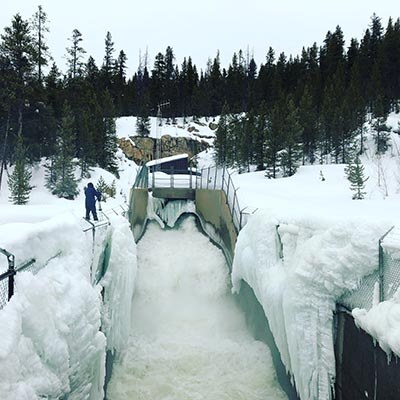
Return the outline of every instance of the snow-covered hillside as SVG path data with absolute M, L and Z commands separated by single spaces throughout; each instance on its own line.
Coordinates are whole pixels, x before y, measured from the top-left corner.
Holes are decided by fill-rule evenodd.
M 367 136 L 367 150 L 361 159 L 369 178 L 366 185 L 366 200 L 353 200 L 343 165 L 322 165 L 302 166 L 293 177 L 278 179 L 267 179 L 262 171 L 240 174 L 232 173 L 238 192 L 240 207 L 249 214 L 248 223 L 239 236 L 232 278 L 234 290 L 239 290 L 241 278 L 246 280 L 253 288 L 268 317 L 285 365 L 293 375 L 302 398 L 329 398 L 329 388 L 335 375 L 332 332 L 332 311 L 338 298 L 348 289 L 356 288 L 361 278 L 377 268 L 377 244 L 379 237 L 393 225 L 400 226 L 399 202 L 400 194 L 399 136 L 391 133 L 391 147 L 384 156 L 377 158 L 371 134 Z M 27 206 L 15 206 L 8 201 L 9 193 L 4 176 L 0 192 L 0 246 L 16 254 L 18 263 L 34 257 L 48 264 L 37 276 L 27 273 L 17 275 L 17 291 L 12 300 L 0 313 L 0 399 L 36 399 L 43 393 L 60 395 L 66 392 L 70 383 L 65 369 L 73 348 L 86 349 L 84 340 L 76 342 L 80 325 L 73 322 L 86 318 L 89 351 L 86 362 L 102 364 L 99 355 L 106 345 L 104 337 L 97 332 L 100 324 L 110 330 L 128 310 L 108 309 L 101 323 L 99 287 L 91 285 L 90 268 L 92 253 L 91 235 L 82 232 L 88 225 L 82 218 L 84 211 L 83 187 L 90 181 L 96 185 L 101 175 L 109 185 L 115 179 L 117 191 L 115 199 L 109 199 L 101 206 L 106 210 L 117 209 L 126 202 L 138 168 L 120 152 L 118 156 L 120 179 L 99 168 L 93 168 L 90 178 L 79 182 L 79 194 L 74 201 L 54 198 L 45 187 L 43 163 L 34 167 L 30 200 Z M 394 318 L 382 318 L 383 310 L 395 311 L 400 307 L 397 295 L 385 304 L 376 305 L 379 309 L 363 310 L 355 314 L 357 322 L 382 341 L 385 351 L 390 349 L 400 355 L 400 341 L 397 334 L 400 324 L 395 324 L 395 329 L 386 329 Z M 215 134 L 203 120 L 201 124 L 191 123 L 199 132 L 189 132 L 180 119 L 176 125 L 157 126 L 152 118 L 152 138 L 160 134 L 211 137 Z M 121 269 L 122 259 L 116 259 L 114 268 L 115 282 L 109 277 L 102 283 L 109 288 L 109 305 L 113 302 L 121 284 L 133 288 L 134 275 L 125 278 Z M 119 219 L 112 229 L 120 225 L 115 245 L 120 249 L 131 246 L 130 253 L 133 259 L 135 252 L 133 241 L 126 223 Z M 118 137 L 135 135 L 135 118 L 128 117 L 117 120 Z M 123 345 L 127 321 L 110 335 L 114 347 Z M 212 149 L 197 156 L 200 168 L 213 164 Z M 388 122 L 395 128 L 400 116 L 391 115 Z M 56 264 L 50 259 L 61 249 L 63 254 Z M 0 273 L 6 269 L 6 257 L 0 257 Z M 83 390 L 101 393 L 101 389 L 92 386 Z M 283 259 L 277 239 L 278 234 L 283 245 Z M 383 338 L 383 332 L 390 332 L 390 338 Z M 120 298 L 120 302 L 124 307 L 128 300 Z M 45 343 L 55 343 L 50 349 Z M 101 381 L 92 384 L 101 386 Z

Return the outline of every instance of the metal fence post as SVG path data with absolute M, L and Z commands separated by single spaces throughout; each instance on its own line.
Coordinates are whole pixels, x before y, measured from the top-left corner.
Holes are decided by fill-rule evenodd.
M 380 239 L 379 242 L 379 302 L 383 302 L 384 300 L 384 281 L 383 283 L 384 277 L 384 269 L 383 262 L 384 264 L 383 253 L 383 249 L 381 243 L 382 243 L 382 239 Z
M 227 201 L 229 204 L 229 191 L 231 179 L 230 174 L 228 174 L 229 179 L 228 177 L 227 193 L 226 195 L 227 197 Z
M 2 277 L 5 278 L 8 276 L 8 301 L 10 300 L 14 293 L 14 277 L 16 273 L 15 268 L 15 256 L 11 253 L 4 249 L 0 248 L 0 253 L 4 254 L 6 256 L 8 264 L 8 269 L 6 273 L 2 274 Z
M 215 171 L 214 184 L 214 190 L 216 190 L 216 186 L 217 176 L 218 169 L 216 165 L 215 167 Z
M 392 226 L 379 240 L 378 244 L 379 248 L 379 256 L 378 254 L 379 260 L 379 300 L 380 302 L 384 301 L 385 297 L 384 288 L 384 251 L 382 245 L 383 242 L 386 237 L 394 228 L 394 226 Z
M 208 167 L 207 180 L 207 188 L 208 190 L 209 183 L 210 169 L 210 167 Z

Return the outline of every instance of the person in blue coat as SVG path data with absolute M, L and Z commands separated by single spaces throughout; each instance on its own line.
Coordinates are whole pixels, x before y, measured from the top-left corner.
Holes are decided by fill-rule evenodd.
M 91 212 L 95 221 L 99 221 L 98 220 L 96 209 L 96 197 L 99 202 L 101 199 L 101 193 L 94 188 L 93 184 L 90 181 L 87 186 L 84 190 L 85 196 L 86 220 L 90 220 L 90 212 Z

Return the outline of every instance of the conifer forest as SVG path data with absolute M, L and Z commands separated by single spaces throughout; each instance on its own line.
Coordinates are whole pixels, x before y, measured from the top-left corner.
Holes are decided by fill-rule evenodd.
M 105 32 L 103 61 L 99 66 L 85 50 L 85 38 L 77 28 L 73 30 L 65 51 L 66 65 L 59 66 L 52 60 L 47 43 L 50 32 L 46 12 L 39 6 L 36 14 L 26 21 L 17 13 L 0 35 L 0 153 L 1 171 L 19 162 L 22 156 L 28 165 L 47 158 L 49 172 L 48 185 L 57 192 L 57 179 L 51 174 L 67 173 L 72 160 L 78 160 L 83 176 L 90 166 L 99 166 L 117 174 L 115 159 L 117 144 L 114 118 L 131 115 L 138 116 L 138 132 L 144 136 L 148 133 L 146 126 L 149 116 L 156 115 L 158 104 L 168 100 L 170 105 L 163 110 L 163 116 L 174 123 L 176 117 L 196 118 L 207 117 L 210 122 L 218 115 L 215 144 L 215 161 L 247 170 L 252 164 L 272 178 L 279 173 L 288 176 L 293 174 L 300 163 L 347 163 L 363 152 L 363 126 L 368 118 L 376 132 L 377 150 L 384 152 L 388 133 L 385 123 L 388 113 L 400 109 L 400 20 L 389 19 L 385 25 L 375 13 L 367 22 L 363 37 L 347 39 L 339 26 L 333 31 L 328 31 L 324 41 L 304 48 L 299 55 L 276 54 L 273 48 L 266 49 L 264 61 L 258 65 L 249 52 L 240 50 L 233 54 L 229 66 L 221 65 L 218 53 L 210 58 L 204 70 L 197 68 L 189 55 L 181 61 L 175 59 L 173 47 L 168 47 L 154 56 L 154 63 L 149 65 L 147 52 L 143 53 L 134 76 L 127 76 L 128 55 L 122 50 L 117 50 L 110 32 Z M 138 55 L 129 55 L 134 60 Z

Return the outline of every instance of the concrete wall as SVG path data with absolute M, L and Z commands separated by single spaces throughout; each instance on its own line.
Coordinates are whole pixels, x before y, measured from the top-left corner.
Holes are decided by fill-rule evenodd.
M 336 375 L 336 400 L 396 400 L 400 399 L 400 366 L 399 359 L 393 355 L 389 361 L 385 352 L 381 349 L 377 343 L 375 345 L 373 338 L 355 325 L 353 317 L 347 312 L 341 311 L 336 313 L 336 331 L 337 335 L 335 341 Z
M 131 189 L 129 207 L 128 216 L 132 231 L 136 242 L 139 240 L 144 231 L 146 223 L 147 217 L 148 193 L 148 189 L 136 188 L 135 189 Z
M 225 193 L 223 191 L 219 190 L 197 189 L 195 197 L 196 212 L 202 220 L 202 222 L 211 224 L 220 238 L 230 266 L 232 264 L 237 237 L 237 233 L 233 223 L 229 208 L 227 204 Z

